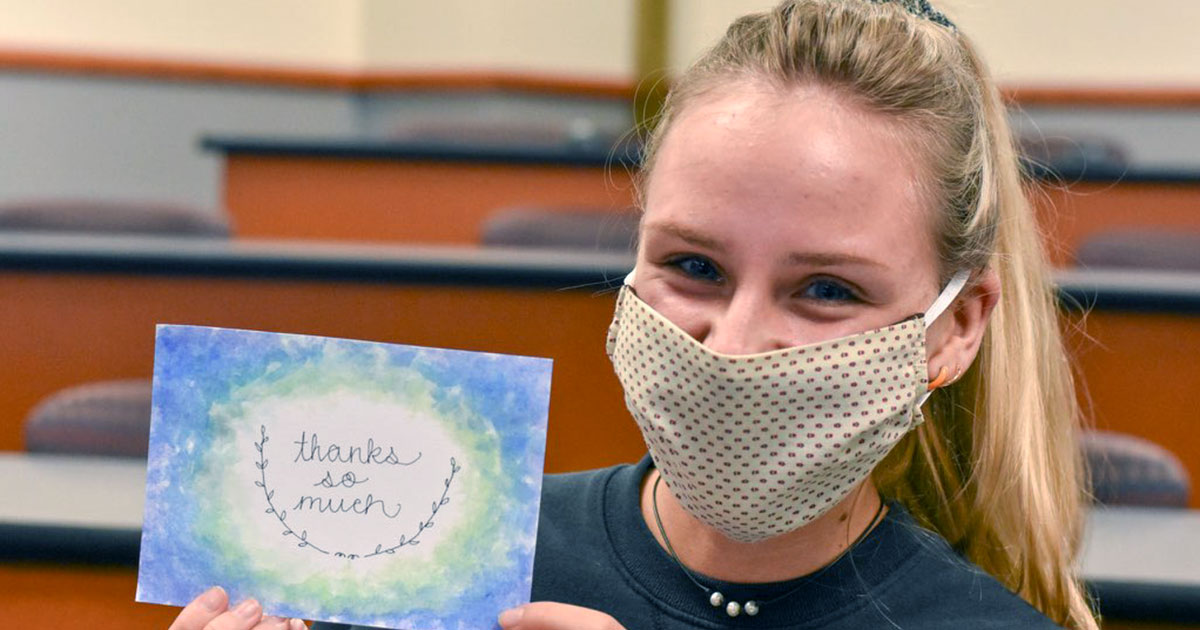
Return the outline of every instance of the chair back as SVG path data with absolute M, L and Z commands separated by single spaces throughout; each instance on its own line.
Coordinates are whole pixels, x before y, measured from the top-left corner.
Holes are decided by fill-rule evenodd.
M 1189 504 L 1190 480 L 1186 471 L 1178 457 L 1155 443 L 1130 435 L 1106 431 L 1092 430 L 1083 432 L 1081 441 L 1092 484 L 1092 494 L 1096 502 L 1107 505 L 1143 506 L 1183 508 Z
M 1186 232 L 1143 229 L 1128 229 L 1104 232 L 1091 236 L 1080 245 L 1077 254 L 1078 266 L 1088 268 L 1117 268 L 1174 271 L 1200 271 L 1200 231 Z
M 151 412 L 151 382 L 148 378 L 90 383 L 67 388 L 54 393 L 39 403 L 30 413 L 25 422 L 25 445 L 27 451 L 45 453 L 145 457 L 147 453 Z
M 614 252 L 633 252 L 640 215 L 632 210 L 618 210 L 595 208 L 511 208 L 498 211 L 485 220 L 480 241 L 485 245 L 496 246 Z
M 228 238 L 231 232 L 230 224 L 224 215 L 186 206 L 137 202 L 119 202 L 76 200 L 41 200 L 0 205 L 0 230 L 152 235 L 163 236 Z

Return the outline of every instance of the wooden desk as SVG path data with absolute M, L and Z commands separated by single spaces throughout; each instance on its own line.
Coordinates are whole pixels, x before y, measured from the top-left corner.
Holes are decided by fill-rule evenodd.
M 1081 576 L 1099 593 L 1105 613 L 1124 618 L 1153 618 L 1180 623 L 1200 623 L 1200 511 L 1102 508 L 1091 513 L 1080 561 Z M 140 531 L 145 478 L 144 461 L 0 453 L 0 495 L 7 499 L 0 507 L 0 530 L 17 536 L 0 536 L 0 557 L 13 557 L 13 547 L 72 529 L 78 542 L 92 537 L 102 545 L 115 530 L 136 541 Z M 127 545 L 123 557 L 110 559 L 112 565 L 98 565 L 86 545 L 70 548 L 42 541 L 41 553 L 52 553 L 57 564 L 30 561 L 0 564 L 0 610 L 6 611 L 6 622 L 19 628 L 23 619 L 32 627 L 165 628 L 177 609 L 132 602 L 136 581 L 136 545 Z M 61 565 L 72 558 L 93 564 Z M 46 615 L 67 623 L 46 623 Z
M 16 235 L 0 237 L 0 293 L 7 306 L 0 313 L 0 450 L 22 450 L 21 423 L 37 401 L 64 387 L 97 380 L 151 376 L 155 323 L 184 323 L 300 333 L 550 357 L 555 360 L 546 466 L 549 473 L 592 468 L 638 459 L 645 449 L 628 413 L 602 344 L 613 308 L 613 289 L 632 263 L 627 257 L 452 248 L 370 247 L 365 246 Z M 1068 335 L 1098 426 L 1142 436 L 1168 447 L 1183 459 L 1194 479 L 1200 479 L 1200 433 L 1194 430 L 1200 399 L 1200 325 L 1200 276 L 1169 274 L 1060 273 L 1063 295 L 1093 307 L 1083 331 Z M 1079 311 L 1065 311 L 1069 325 L 1079 325 Z M 1200 507 L 1200 493 L 1193 494 L 1193 507 Z
M 17 628 L 90 628 L 96 630 L 166 629 L 177 613 L 176 608 L 135 603 L 137 548 L 140 538 L 145 485 L 145 462 L 141 460 L 44 456 L 0 453 L 0 544 L 0 606 L 6 625 Z
M 140 530 L 146 472 L 144 459 L 107 457 L 90 457 L 15 453 L 0 453 L 0 496 L 5 497 L 0 525 L 50 526 L 96 530 Z
M 609 208 L 619 212 L 634 205 L 629 160 L 606 149 L 568 146 L 511 146 L 351 141 L 300 141 L 276 139 L 212 139 L 204 140 L 203 147 L 225 154 L 223 199 L 237 237 L 400 242 L 418 244 L 479 244 L 484 220 L 497 209 L 520 206 Z
M 1104 507 L 1096 507 L 1090 515 L 1081 560 L 1081 571 L 1089 581 L 1123 582 L 1149 584 L 1162 584 L 1200 589 L 1200 511 L 1167 509 Z M 1195 603 L 1200 607 L 1200 598 Z
M 1081 572 L 1099 603 L 1101 611 L 1108 617 L 1126 620 L 1144 619 L 1178 623 L 1200 624 L 1200 511 L 1100 507 L 1090 514 L 1080 564 Z
M 1052 262 L 1062 267 L 1075 264 L 1075 254 L 1087 238 L 1103 232 L 1116 230 L 1143 229 L 1200 233 L 1200 172 L 1151 172 L 1096 172 L 1089 174 L 1067 174 L 1060 184 L 1053 180 L 1042 180 L 1042 185 L 1033 198 L 1040 222 L 1049 238 L 1047 251 Z
M 606 278 L 619 281 L 632 265 L 627 257 L 597 255 L 581 258 L 552 253 L 216 242 L 0 236 L 0 295 L 14 307 L 0 310 L 0 450 L 22 450 L 20 423 L 42 397 L 69 385 L 112 378 L 149 377 L 152 372 L 154 329 L 156 323 L 183 323 L 290 332 L 555 358 L 547 471 L 590 468 L 639 458 L 644 451 L 640 435 L 625 411 L 620 389 L 604 351 L 604 335 L 612 316 L 613 294 L 604 288 Z
M 631 207 L 634 198 L 630 175 L 638 158 L 627 151 L 614 157 L 606 148 L 558 146 L 509 146 L 341 140 L 303 140 L 219 137 L 206 139 L 202 146 L 225 156 L 224 199 L 238 237 L 460 244 L 478 244 L 483 220 L 495 209 L 517 205 Z M 1117 228 L 1153 228 L 1200 232 L 1200 173 L 1163 171 L 1109 171 L 1095 169 L 1057 174 L 1035 169 L 1040 185 L 1032 187 L 1032 198 L 1047 236 L 1051 260 L 1059 266 L 1070 265 L 1080 244 L 1090 235 Z

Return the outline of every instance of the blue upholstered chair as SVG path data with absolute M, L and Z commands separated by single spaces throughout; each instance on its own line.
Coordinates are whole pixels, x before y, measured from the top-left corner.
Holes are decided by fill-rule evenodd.
M 147 452 L 151 407 L 151 382 L 147 378 L 89 383 L 60 390 L 40 402 L 30 413 L 25 422 L 25 449 L 31 452 L 139 457 L 145 457 Z
M 602 208 L 517 208 L 501 209 L 493 214 L 482 225 L 481 243 L 488 246 L 518 247 L 546 249 L 563 249 L 620 253 L 634 251 L 639 214 L 631 210 L 617 210 Z
M 63 199 L 45 199 L 23 202 L 0 204 L 0 230 L 98 234 L 119 234 L 153 236 L 227 238 L 230 234 L 230 223 L 224 214 L 206 211 L 188 206 L 142 202 L 121 202 Z
M 1200 271 L 1200 229 L 1192 231 L 1142 228 L 1136 229 L 1130 228 L 1103 232 L 1091 236 L 1081 243 L 1076 255 L 1079 267 L 1088 268 L 1115 268 L 1172 271 Z
M 98 382 L 80 385 L 56 392 L 38 404 L 27 416 L 24 429 L 27 450 L 37 452 L 146 457 L 151 403 L 151 385 L 149 379 Z M 48 199 L 0 205 L 0 231 L 45 232 L 69 234 L 159 236 L 168 237 L 228 238 L 231 227 L 225 215 L 186 206 L 149 203 Z
M 1081 437 L 1081 444 L 1090 473 L 1094 500 L 1098 503 L 1106 505 L 1143 506 L 1184 508 L 1188 505 L 1190 486 L 1188 474 L 1179 459 L 1163 447 L 1138 437 L 1114 432 L 1093 430 L 1084 432 Z

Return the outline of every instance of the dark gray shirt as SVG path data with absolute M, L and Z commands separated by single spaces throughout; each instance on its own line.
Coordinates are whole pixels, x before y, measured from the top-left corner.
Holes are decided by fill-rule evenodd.
M 813 628 L 827 630 L 870 628 L 899 629 L 1045 629 L 1059 627 L 976 566 L 963 559 L 939 536 L 918 526 L 902 507 L 892 503 L 887 516 L 844 557 L 813 575 L 778 583 L 749 585 L 728 583 L 699 576 L 701 582 L 734 600 L 762 602 L 758 615 L 730 618 L 722 608 L 711 607 L 708 595 L 689 579 L 652 536 L 640 510 L 640 485 L 652 464 L 647 456 L 640 463 L 581 473 L 547 476 L 544 483 L 534 571 L 532 599 L 570 603 L 606 612 L 630 630 Z

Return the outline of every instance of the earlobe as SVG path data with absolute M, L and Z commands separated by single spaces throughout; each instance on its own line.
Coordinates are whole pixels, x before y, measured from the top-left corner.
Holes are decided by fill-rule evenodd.
M 949 371 L 945 365 L 941 366 L 936 377 L 930 381 L 927 387 L 927 391 L 932 391 L 941 387 L 950 385 L 956 382 L 962 373 L 960 366 L 956 364 L 953 376 L 948 377 Z
M 937 376 L 928 383 L 927 391 L 932 391 L 946 384 L 948 369 L 943 365 L 939 370 Z

